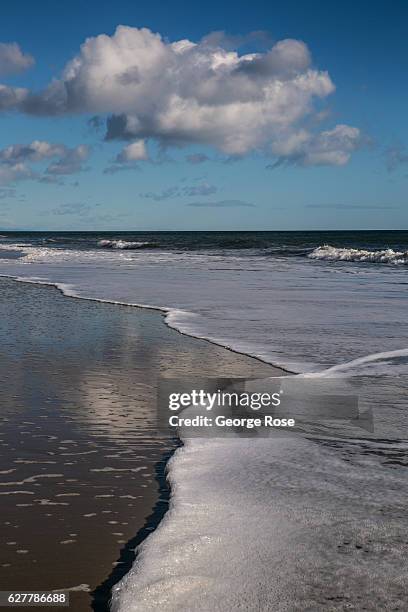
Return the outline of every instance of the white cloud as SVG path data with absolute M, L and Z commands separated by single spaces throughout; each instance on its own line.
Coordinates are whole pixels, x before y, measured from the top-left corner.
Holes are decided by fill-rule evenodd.
M 83 162 L 88 158 L 90 151 L 86 145 L 80 145 L 74 148 L 69 148 L 62 144 L 36 140 L 28 144 L 14 144 L 0 150 L 0 184 L 12 183 L 16 181 L 27 179 L 37 179 L 41 181 L 46 181 L 48 175 L 63 175 L 72 174 L 81 170 Z M 34 170 L 30 165 L 49 160 L 52 161 L 46 169 L 44 174 Z
M 357 128 L 345 125 L 338 125 L 331 130 L 327 130 L 322 132 L 310 140 L 310 146 L 305 150 L 303 160 L 306 165 L 320 165 L 324 164 L 337 165 L 345 165 L 349 160 L 351 153 L 361 145 L 364 139 L 359 129 Z
M 104 174 L 114 174 L 126 170 L 138 170 L 137 162 L 149 160 L 149 157 L 145 141 L 143 140 L 137 140 L 123 148 L 113 161 L 113 163 L 104 169 Z
M 138 140 L 126 146 L 119 154 L 115 160 L 119 163 L 133 162 L 145 160 L 149 158 L 145 142 L 144 140 Z
M 23 71 L 30 67 L 34 64 L 34 59 L 31 55 L 23 53 L 17 43 L 0 43 L 0 74 L 1 76 L 17 73 Z
M 291 163 L 304 166 L 327 165 L 343 166 L 349 161 L 352 152 L 358 149 L 365 143 L 365 139 L 358 128 L 345 125 L 337 125 L 333 129 L 324 131 L 316 135 L 311 134 L 305 130 L 300 130 L 289 135 L 281 141 L 274 143 L 273 150 L 279 159 L 269 167 L 273 168 L 286 163 Z
M 358 137 L 345 134 L 347 130 L 357 130 L 343 125 L 316 135 L 303 127 L 318 119 L 321 109 L 316 103 L 334 92 L 335 87 L 328 73 L 313 66 L 309 49 L 302 41 L 290 39 L 279 41 L 266 53 L 240 54 L 227 45 L 223 36 L 210 36 L 197 43 L 185 39 L 171 43 L 146 28 L 119 26 L 112 37 L 104 34 L 86 39 L 77 55 L 66 66 L 59 80 L 55 80 L 43 91 L 38 94 L 8 89 L 4 94 L 6 108 L 13 107 L 31 114 L 56 115 L 67 113 L 89 113 L 108 116 L 106 138 L 135 141 L 122 151 L 116 163 L 138 161 L 147 155 L 145 139 L 156 139 L 161 146 L 194 144 L 209 145 L 229 156 L 240 156 L 255 151 L 309 165 L 322 163 L 341 165 L 357 146 Z
M 59 155 L 59 156 L 63 155 L 66 149 L 63 145 L 57 144 L 52 144 L 46 141 L 40 141 L 36 140 L 29 144 L 14 144 L 0 150 L 0 163 L 4 163 L 12 165 L 21 162 L 36 162 Z
M 0 165 L 0 185 L 4 185 L 18 181 L 26 179 L 33 178 L 33 171 L 24 164 L 20 163 L 17 163 L 12 165 Z

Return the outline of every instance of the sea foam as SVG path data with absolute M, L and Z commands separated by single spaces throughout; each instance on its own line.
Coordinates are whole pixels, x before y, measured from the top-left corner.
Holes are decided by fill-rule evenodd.
M 313 259 L 329 261 L 367 262 L 372 263 L 380 263 L 400 265 L 408 265 L 408 251 L 394 251 L 393 249 L 375 250 L 371 250 L 351 248 L 340 248 L 328 245 L 316 247 L 307 257 Z
M 262 487 L 271 485 L 266 466 L 281 454 L 281 442 L 276 440 L 271 444 L 264 440 L 255 444 L 247 440 L 188 440 L 170 462 L 169 474 L 172 490 L 170 509 L 158 528 L 139 549 L 137 560 L 131 571 L 113 591 L 112 608 L 114 612 L 202 610 L 275 609 L 273 603 L 277 594 L 285 600 L 284 583 L 280 584 L 272 572 L 285 557 L 285 534 L 289 534 L 288 521 L 277 505 L 273 504 L 268 494 L 262 494 Z M 255 472 L 255 455 L 259 458 L 263 454 L 265 471 Z
M 109 240 L 106 239 L 98 241 L 98 247 L 104 248 L 117 249 L 121 250 L 125 250 L 129 249 L 129 250 L 142 248 L 144 247 L 151 246 L 151 243 L 147 242 L 134 241 L 116 240 Z
M 383 611 L 391 601 L 404 607 L 400 599 L 403 589 L 398 586 L 405 544 L 404 525 L 390 522 L 390 517 L 377 510 L 387 503 L 388 492 L 393 489 L 393 504 L 403 503 L 406 487 L 403 475 L 394 470 L 379 469 L 376 460 L 365 459 L 363 496 L 361 468 L 342 460 L 329 449 L 295 437 L 275 438 L 188 440 L 174 455 L 168 468 L 172 492 L 169 510 L 158 527 L 139 548 L 134 567 L 112 591 L 112 612 L 199 612 L 239 610 L 275 610 L 280 612 L 327 611 L 335 600 L 358 606 L 368 596 L 371 611 Z M 379 561 L 373 541 L 380 541 L 387 556 L 387 569 Z M 364 546 L 363 563 L 360 551 Z

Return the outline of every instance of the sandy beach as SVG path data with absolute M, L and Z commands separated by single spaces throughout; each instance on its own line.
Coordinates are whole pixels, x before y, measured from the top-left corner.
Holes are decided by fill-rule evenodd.
M 71 607 L 77 611 L 106 610 L 111 586 L 127 572 L 135 557 L 135 548 L 155 527 L 167 508 L 168 492 L 164 478 L 165 462 L 179 443 L 176 439 L 156 433 L 154 415 L 158 377 L 223 376 L 268 376 L 277 370 L 254 359 L 234 353 L 205 341 L 184 336 L 166 326 L 162 314 L 155 311 L 66 297 L 56 288 L 18 282 L 2 278 L 0 308 L 1 315 L 0 372 L 2 397 L 0 487 L 2 510 L 1 589 L 71 589 Z

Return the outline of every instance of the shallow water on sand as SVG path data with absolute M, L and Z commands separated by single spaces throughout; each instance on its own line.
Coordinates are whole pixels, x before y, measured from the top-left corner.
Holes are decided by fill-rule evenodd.
M 158 376 L 217 375 L 270 375 L 274 369 L 247 357 L 234 354 L 207 342 L 185 337 L 163 325 L 163 316 L 154 311 L 68 298 L 55 289 L 0 279 L 0 465 L 1 539 L 5 544 L 0 548 L 1 590 L 75 589 L 70 596 L 78 612 L 91 609 L 91 592 L 108 578 L 124 551 L 133 559 L 129 544 L 151 514 L 159 496 L 159 484 L 156 480 L 158 464 L 177 444 L 174 440 L 157 432 L 154 409 Z M 104 610 L 103 595 L 94 609 Z

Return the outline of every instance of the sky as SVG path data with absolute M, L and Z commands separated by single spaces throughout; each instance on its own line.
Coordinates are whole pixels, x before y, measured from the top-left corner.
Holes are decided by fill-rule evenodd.
M 59 3 L 42 0 L 3 4 L 0 31 L 0 230 L 291 230 L 336 229 L 408 229 L 408 124 L 406 120 L 408 45 L 405 28 L 408 17 L 408 4 L 404 1 L 288 1 L 216 2 L 100 1 Z

